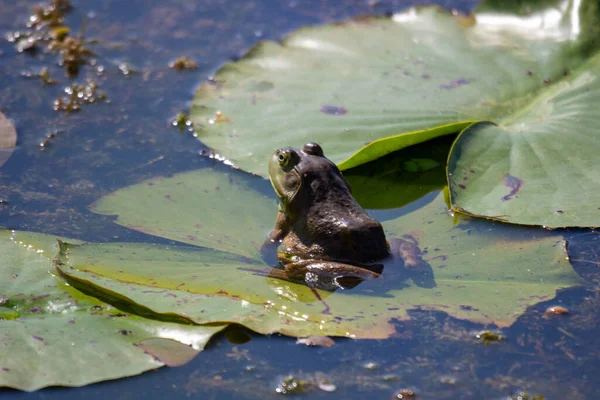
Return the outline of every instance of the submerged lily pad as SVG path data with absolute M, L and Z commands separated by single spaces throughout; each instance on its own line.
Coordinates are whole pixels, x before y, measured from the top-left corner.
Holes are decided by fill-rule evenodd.
M 266 265 L 255 259 L 193 247 L 162 246 L 130 243 L 106 244 L 64 245 L 57 266 L 72 284 L 102 298 L 128 302 L 146 312 L 155 312 L 167 318 L 182 317 L 201 324 L 235 322 L 261 333 L 279 332 L 294 336 L 346 336 L 368 338 L 386 338 L 395 332 L 393 321 L 409 318 L 407 311 L 414 308 L 442 310 L 455 317 L 502 326 L 509 325 L 530 305 L 552 298 L 557 289 L 582 283 L 568 262 L 561 239 L 544 231 L 533 239 L 524 237 L 510 238 L 521 229 L 485 221 L 472 221 L 466 216 L 457 226 L 447 210 L 441 193 L 432 203 L 412 213 L 384 223 L 388 238 L 400 237 L 417 242 L 432 270 L 436 287 L 419 286 L 402 274 L 396 265 L 387 266 L 381 278 L 362 283 L 353 290 L 319 293 L 320 299 L 306 286 L 264 276 Z M 220 221 L 210 226 L 214 236 L 219 237 L 234 220 L 237 224 L 235 242 L 236 249 L 247 249 L 250 243 L 264 241 L 263 227 L 273 223 L 276 211 L 274 203 L 242 186 L 235 174 L 226 174 L 206 169 L 162 179 L 152 187 L 162 194 L 162 187 L 170 187 L 172 198 L 189 197 L 197 200 L 188 208 L 161 210 L 164 196 L 149 195 L 147 181 L 108 195 L 109 202 L 101 201 L 103 212 L 119 215 L 122 206 L 134 229 L 155 229 L 152 224 L 161 223 L 171 224 L 171 213 L 183 213 L 191 220 L 202 220 L 209 214 L 219 215 Z M 208 206 L 203 206 L 203 183 L 212 187 L 217 181 L 223 191 L 243 202 L 244 209 L 256 210 L 269 205 L 272 215 L 241 219 L 235 214 L 228 215 L 228 203 L 214 204 L 210 195 L 206 199 Z M 210 236 L 196 234 L 195 245 L 210 247 L 214 241 Z M 183 224 L 176 237 L 184 237 L 192 225 Z M 145 202 L 136 210 L 128 206 L 134 198 Z M 196 192 L 190 191 L 189 182 L 194 182 Z M 147 208 L 154 210 L 151 216 L 146 213 Z M 233 246 L 224 249 L 234 253 Z
M 17 136 L 16 130 L 14 126 L 10 121 L 4 114 L 0 112 L 0 166 L 2 166 L 10 157 L 15 146 L 16 146 Z
M 51 273 L 54 269 L 51 259 L 57 252 L 57 242 L 55 236 L 0 230 L 0 251 L 2 255 L 0 262 L 0 324 L 0 388 L 5 386 L 28 391 L 52 385 L 71 386 L 80 386 L 99 381 L 130 376 L 165 365 L 174 365 L 178 362 L 183 362 L 202 349 L 212 335 L 223 329 L 224 325 L 206 326 L 202 327 L 150 320 L 120 311 L 109 305 L 79 292 Z M 170 353 L 168 358 L 159 350 L 169 343 Z
M 600 195 L 600 183 L 595 177 L 593 167 L 600 149 L 599 131 L 595 128 L 594 111 L 600 108 L 600 88 L 597 84 L 598 63 L 590 59 L 600 44 L 599 9 L 595 0 L 532 2 L 534 10 L 522 15 L 511 3 L 509 12 L 482 11 L 473 16 L 458 16 L 434 7 L 411 9 L 388 18 L 366 17 L 318 27 L 304 28 L 292 34 L 281 43 L 261 42 L 238 61 L 224 65 L 210 81 L 199 86 L 190 114 L 199 130 L 199 139 L 245 170 L 260 175 L 265 174 L 268 157 L 275 147 L 298 146 L 310 141 L 320 142 L 328 157 L 345 169 L 359 165 L 399 149 L 443 135 L 460 131 L 474 121 L 491 121 L 502 128 L 474 137 L 482 128 L 467 130 L 452 153 L 452 167 L 459 166 L 449 178 L 454 187 L 467 186 L 470 190 L 454 190 L 452 200 L 456 210 L 517 223 L 557 226 L 600 226 L 600 214 L 588 199 Z M 529 178 L 517 201 L 507 202 L 497 195 L 506 175 Z M 462 172 L 471 169 L 494 172 L 488 183 L 471 186 L 454 179 L 463 179 Z M 521 162 L 520 156 L 528 157 L 531 162 Z

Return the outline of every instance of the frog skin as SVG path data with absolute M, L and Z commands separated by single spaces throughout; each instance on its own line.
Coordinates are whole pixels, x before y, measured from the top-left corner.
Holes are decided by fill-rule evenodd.
M 269 275 L 302 283 L 314 288 L 329 290 L 352 288 L 362 281 L 379 277 L 383 269 L 382 261 L 386 260 L 403 266 L 420 268 L 424 263 L 416 243 L 399 239 L 391 240 L 395 251 L 391 251 L 381 223 L 368 215 L 352 196 L 350 186 L 336 165 L 324 156 L 321 146 L 315 143 L 308 143 L 300 150 L 289 147 L 276 150 L 269 162 L 269 178 L 280 202 L 274 229 L 261 248 L 263 259 L 270 264 L 280 261 L 283 266 L 284 274 L 274 269 Z M 277 254 L 277 248 L 281 245 L 283 249 Z

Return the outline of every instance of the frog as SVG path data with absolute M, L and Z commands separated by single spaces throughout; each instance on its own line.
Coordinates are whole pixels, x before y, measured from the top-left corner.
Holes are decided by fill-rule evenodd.
M 351 186 L 337 166 L 325 156 L 322 147 L 312 141 L 299 149 L 288 147 L 277 149 L 270 158 L 268 164 L 269 179 L 279 201 L 275 225 L 260 249 L 263 260 L 270 264 L 278 263 L 279 268 L 271 270 L 269 275 L 295 282 L 301 282 L 312 288 L 328 290 L 349 289 L 358 285 L 362 281 L 379 278 L 383 272 L 384 264 L 395 264 L 406 270 L 416 270 L 425 279 L 418 279 L 425 287 L 432 287 L 433 275 L 428 264 L 423 261 L 417 241 L 413 238 L 387 240 L 382 224 L 367 213 L 353 197 Z

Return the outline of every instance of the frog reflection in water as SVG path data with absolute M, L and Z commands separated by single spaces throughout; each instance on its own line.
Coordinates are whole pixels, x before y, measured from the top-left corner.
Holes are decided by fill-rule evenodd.
M 269 161 L 269 177 L 280 202 L 274 229 L 261 248 L 263 259 L 272 265 L 279 260 L 284 270 L 274 269 L 268 275 L 292 281 L 303 282 L 312 288 L 327 290 L 352 288 L 362 281 L 379 277 L 383 269 L 382 263 L 390 261 L 412 276 L 416 284 L 425 287 L 434 287 L 433 274 L 429 265 L 422 260 L 418 246 L 414 240 L 392 239 L 388 244 L 381 223 L 368 215 L 352 196 L 350 186 L 334 163 L 325 157 L 322 148 L 317 143 L 308 143 L 300 150 L 292 148 L 283 148 L 276 151 Z M 277 253 L 279 244 L 283 244 L 283 252 Z

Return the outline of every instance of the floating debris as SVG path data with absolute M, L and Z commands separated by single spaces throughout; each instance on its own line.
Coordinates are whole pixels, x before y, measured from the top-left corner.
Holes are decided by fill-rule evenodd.
M 396 400 L 405 399 L 416 399 L 417 397 L 416 393 L 414 390 L 410 389 L 402 389 L 398 391 L 393 395 L 392 399 Z
M 61 26 L 64 22 L 65 14 L 69 12 L 72 8 L 71 4 L 69 0 L 51 0 L 49 3 L 39 6 L 33 8 L 33 13 L 29 18 L 27 25 L 30 28 L 35 28 L 39 29 L 41 28 Z
M 328 379 L 323 379 L 325 380 L 319 381 L 317 385 L 320 390 L 327 392 L 334 392 L 337 388 L 337 386 L 329 381 Z
M 70 36 L 71 29 L 64 25 L 65 14 L 72 9 L 70 2 L 66 0 L 53 0 L 46 4 L 33 8 L 33 12 L 28 19 L 25 30 L 10 32 L 6 35 L 6 39 L 14 45 L 17 51 L 35 53 L 39 47 L 53 53 L 60 53 L 59 65 L 64 67 L 67 75 L 72 78 L 78 74 L 80 66 L 87 63 L 94 54 L 86 45 L 83 35 L 83 30 L 85 26 L 85 19 L 82 24 L 82 28 L 77 37 Z
M 83 41 L 84 40 L 72 37 L 67 37 L 63 40 L 54 40 L 50 43 L 49 48 L 50 50 L 59 52 L 61 57 L 59 63 L 60 65 L 65 67 L 68 77 L 74 77 L 78 75 L 80 66 L 89 62 L 89 57 L 95 54 L 85 46 Z
M 47 67 L 43 67 L 40 71 L 39 73 L 28 72 L 24 72 L 23 75 L 24 76 L 28 78 L 41 78 L 42 82 L 46 85 L 53 85 L 57 83 L 57 81 L 53 79 L 50 75 L 49 70 Z
M 525 392 L 520 392 L 518 393 L 513 395 L 507 398 L 507 400 L 544 400 L 545 398 L 544 396 L 538 395 L 529 395 L 529 393 Z
M 368 362 L 364 364 L 364 368 L 368 370 L 377 370 L 379 368 L 379 364 L 375 362 Z
M 68 95 L 64 97 L 58 97 L 54 102 L 54 111 L 62 111 L 69 113 L 80 110 L 81 105 L 95 103 L 101 101 L 108 102 L 105 93 L 97 91 L 97 83 L 89 79 L 86 85 L 74 83 L 69 86 L 65 87 L 64 92 Z
M 544 313 L 544 318 L 550 318 L 550 317 L 562 315 L 569 314 L 569 310 L 567 308 L 560 306 L 551 306 L 546 309 Z
M 296 344 L 303 344 L 307 346 L 314 346 L 327 347 L 327 348 L 335 346 L 335 341 L 327 336 L 309 336 L 311 337 L 299 338 L 296 340 Z
M 191 133 L 193 137 L 198 137 L 198 133 L 195 130 L 193 122 L 190 120 L 188 115 L 183 112 L 179 112 L 171 121 L 171 125 L 178 128 L 181 133 L 185 132 L 186 130 Z
M 50 133 L 46 135 L 42 141 L 40 143 L 40 149 L 43 151 L 48 147 L 50 143 L 53 139 L 58 137 L 63 131 L 58 130 L 60 131 L 55 131 Z
M 213 125 L 216 123 L 228 123 L 232 122 L 229 117 L 228 117 L 220 111 L 218 109 L 215 113 L 215 114 L 214 118 L 211 118 L 207 120 L 208 124 Z
M 173 62 L 169 63 L 169 67 L 178 71 L 189 70 L 193 70 L 198 68 L 197 63 L 189 58 L 188 56 L 183 56 Z
M 125 62 L 120 62 L 122 63 L 119 63 L 118 67 L 120 71 L 124 76 L 129 77 L 133 74 L 137 72 L 138 71 L 129 64 Z
M 309 381 L 303 380 L 299 378 L 292 375 L 289 375 L 282 380 L 275 389 L 276 393 L 285 394 L 300 393 L 304 393 L 310 389 L 312 385 Z
M 479 333 L 475 334 L 475 338 L 480 341 L 487 345 L 488 344 L 492 342 L 499 342 L 505 340 L 504 336 L 500 333 L 495 331 L 485 330 L 486 331 L 477 332 Z

